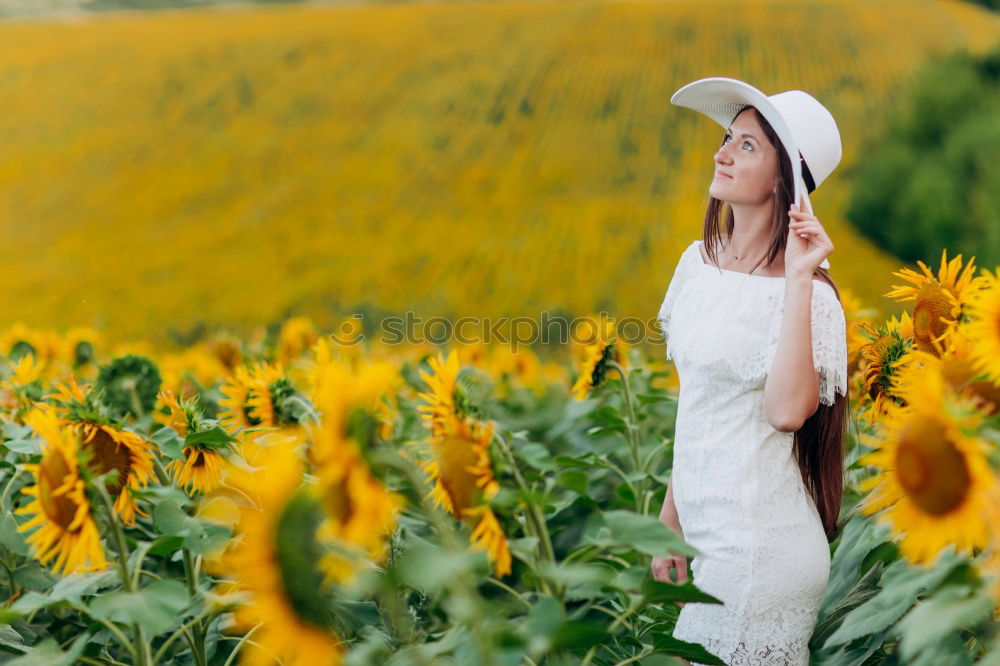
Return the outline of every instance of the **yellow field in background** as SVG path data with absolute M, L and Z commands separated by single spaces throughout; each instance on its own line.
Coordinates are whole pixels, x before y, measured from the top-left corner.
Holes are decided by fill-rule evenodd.
M 324 327 L 363 304 L 424 315 L 537 315 L 547 309 L 582 315 L 604 308 L 614 316 L 654 318 L 679 253 L 699 234 L 721 128 L 704 116 L 668 103 L 675 88 L 703 76 L 733 76 L 771 93 L 799 87 L 819 98 L 837 118 L 845 147 L 842 164 L 812 199 L 837 248 L 831 258 L 833 278 L 865 302 L 880 303 L 898 263 L 856 235 L 842 217 L 851 175 L 874 114 L 905 88 L 907 76 L 923 58 L 952 48 L 986 49 L 1000 34 L 999 17 L 963 2 L 696 2 L 529 2 L 268 7 L 110 15 L 60 22 L 13 21 L 0 24 L 0 257 L 4 271 L 0 302 L 5 318 L 36 326 L 94 325 L 112 338 L 163 339 L 167 330 L 219 323 L 241 329 L 303 313 Z

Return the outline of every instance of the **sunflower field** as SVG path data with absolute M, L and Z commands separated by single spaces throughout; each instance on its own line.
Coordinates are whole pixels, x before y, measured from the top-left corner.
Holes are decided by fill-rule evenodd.
M 5 599 L 0 616 L 1 653 L 9 664 L 259 664 L 360 665 L 672 664 L 676 655 L 705 664 L 723 664 L 701 646 L 671 637 L 681 603 L 722 603 L 697 587 L 697 580 L 669 583 L 651 578 L 651 557 L 695 551 L 656 518 L 670 473 L 677 384 L 669 365 L 622 343 L 610 318 L 584 319 L 564 361 L 545 360 L 528 348 L 470 345 L 447 348 L 389 346 L 360 336 L 334 344 L 305 318 L 294 318 L 276 332 L 243 340 L 221 334 L 182 351 L 161 352 L 138 345 L 108 347 L 93 330 L 47 331 L 14 325 L 3 332 L 0 562 Z M 908 310 L 881 322 L 849 295 L 842 296 L 849 327 L 851 426 L 845 447 L 849 476 L 830 576 L 811 646 L 815 664 L 1000 664 L 1000 414 L 1000 275 L 942 254 L 940 269 L 893 273 L 904 282 L 885 295 Z

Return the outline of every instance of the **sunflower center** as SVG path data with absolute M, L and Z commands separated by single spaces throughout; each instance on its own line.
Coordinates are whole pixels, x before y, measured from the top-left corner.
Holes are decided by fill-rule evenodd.
M 360 406 L 356 406 L 350 410 L 347 419 L 347 432 L 350 437 L 361 446 L 365 446 L 374 443 L 377 424 L 375 417 L 366 409 Z
M 38 478 L 38 498 L 47 517 L 63 529 L 67 529 L 74 519 L 77 509 L 77 504 L 64 495 L 54 496 L 52 491 L 62 485 L 70 471 L 61 455 L 51 455 L 45 458 L 39 467 Z
M 282 509 L 277 521 L 275 533 L 275 551 L 282 584 L 287 600 L 297 615 L 303 622 L 324 629 L 331 629 L 333 621 L 333 614 L 322 592 L 323 578 L 319 565 L 323 550 L 316 538 L 316 532 L 322 520 L 321 506 L 305 487 L 295 492 Z
M 347 522 L 354 513 L 354 507 L 349 494 L 347 491 L 346 485 L 349 479 L 346 478 L 341 481 L 331 485 L 325 489 L 324 496 L 325 506 L 330 515 L 334 517 L 342 523 Z
M 591 385 L 595 387 L 600 386 L 604 383 L 605 378 L 609 368 L 609 362 L 613 360 L 618 361 L 617 351 L 617 347 L 614 343 L 610 343 L 603 348 L 600 360 L 596 363 L 592 373 L 591 381 Z
M 952 306 L 944 292 L 939 287 L 932 290 L 925 290 L 917 300 L 913 312 L 914 333 L 921 343 L 931 348 L 931 338 L 939 337 L 947 327 L 946 321 L 942 321 L 941 318 L 950 319 Z
M 253 413 L 255 411 L 251 405 L 251 401 L 254 397 L 256 393 L 253 389 L 249 389 L 246 394 L 246 398 L 242 406 L 242 411 L 246 420 L 246 422 L 250 427 L 260 425 L 262 421 Z
M 959 505 L 965 497 L 970 486 L 971 477 L 963 455 L 948 438 L 942 423 L 928 418 L 914 418 L 902 429 L 896 455 L 896 468 L 900 484 L 909 497 L 919 509 L 932 515 L 941 515 L 949 512 Z
M 97 474 L 104 474 L 113 469 L 117 471 L 116 477 L 106 487 L 111 497 L 117 497 L 123 489 L 129 477 L 132 465 L 131 457 L 126 446 L 119 444 L 103 428 L 98 428 L 91 439 L 84 446 L 88 448 L 92 454 L 91 467 Z
M 464 509 L 474 505 L 478 490 L 475 477 L 468 469 L 477 463 L 477 456 L 473 442 L 459 435 L 449 434 L 434 442 L 439 466 L 439 481 L 448 494 L 457 516 Z
M 94 357 L 94 349 L 92 344 L 87 341 L 79 341 L 75 347 L 74 352 L 74 366 L 80 366 L 90 362 Z
M 272 404 L 275 406 L 275 414 L 279 423 L 284 424 L 301 423 L 307 419 L 308 412 L 301 396 L 287 378 L 281 378 L 272 383 L 268 387 Z

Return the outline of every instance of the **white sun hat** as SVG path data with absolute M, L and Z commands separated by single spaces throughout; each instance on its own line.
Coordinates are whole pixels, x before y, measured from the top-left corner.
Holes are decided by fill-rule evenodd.
M 789 157 L 793 170 L 794 202 L 804 198 L 806 212 L 814 214 L 808 194 L 819 186 L 839 164 L 842 154 L 840 134 L 833 116 L 818 100 L 801 90 L 791 90 L 768 96 L 748 83 L 727 77 L 708 77 L 688 83 L 674 92 L 670 100 L 675 105 L 690 108 L 705 114 L 727 129 L 743 106 L 754 106 L 775 130 Z M 829 268 L 829 263 L 825 258 L 820 267 Z

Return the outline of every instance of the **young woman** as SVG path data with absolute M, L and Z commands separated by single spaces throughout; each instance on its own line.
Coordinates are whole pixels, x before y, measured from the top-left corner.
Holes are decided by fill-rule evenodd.
M 840 136 L 832 116 L 817 100 L 799 90 L 769 96 L 741 81 L 715 76 L 686 85 L 670 101 L 706 113 L 726 129 L 715 156 L 715 173 L 701 239 L 690 243 L 677 264 L 658 316 L 667 342 L 667 357 L 674 360 L 680 382 L 672 471 L 660 519 L 699 551 L 690 564 L 693 583 L 725 603 L 683 604 L 674 632 L 676 638 L 701 644 L 727 664 L 807 665 L 808 645 L 829 574 L 829 542 L 836 536 L 843 484 L 842 446 L 847 406 L 846 325 L 838 291 L 824 268 L 834 245 L 812 211 L 807 197 L 840 162 Z M 652 562 L 653 577 L 671 583 L 670 568 L 679 583 L 687 579 L 687 559 L 681 555 L 666 553 Z

